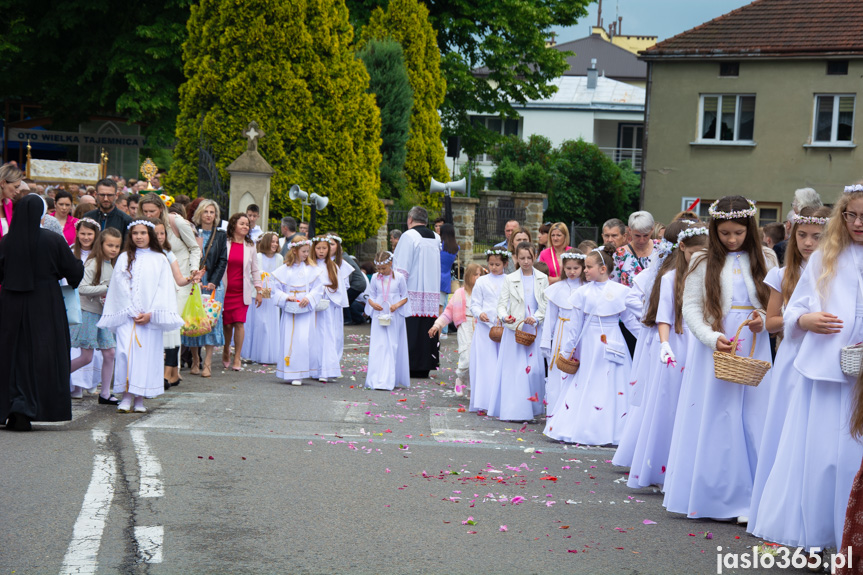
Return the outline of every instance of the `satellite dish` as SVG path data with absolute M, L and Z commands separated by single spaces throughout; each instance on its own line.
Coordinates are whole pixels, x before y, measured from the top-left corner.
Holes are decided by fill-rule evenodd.
M 308 200 L 309 194 L 301 189 L 300 186 L 295 184 L 290 189 L 289 193 L 289 197 L 291 200 L 295 200 L 299 199 L 303 201 Z
M 322 210 L 329 204 L 329 198 L 321 196 L 313 192 L 309 197 L 310 201 L 313 203 L 317 210 Z
M 430 192 L 435 193 L 443 193 L 448 196 L 455 192 L 462 193 L 466 192 L 467 181 L 464 178 L 455 182 L 443 183 L 431 178 Z

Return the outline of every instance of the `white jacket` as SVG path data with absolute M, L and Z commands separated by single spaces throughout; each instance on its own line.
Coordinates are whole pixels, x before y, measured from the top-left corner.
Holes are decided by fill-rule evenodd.
M 526 318 L 524 289 L 520 269 L 507 275 L 501 288 L 497 305 L 497 316 L 502 319 L 510 315 L 516 318 L 516 322 L 502 324 L 508 328 L 515 331 L 517 324 Z M 534 288 L 534 295 L 537 301 L 538 309 L 532 310 L 530 315 L 537 321 L 537 333 L 545 316 L 546 310 L 546 299 L 544 293 L 549 284 L 547 275 L 533 268 Z
M 698 253 L 691 259 L 689 276 L 685 279 L 682 307 L 683 318 L 694 336 L 704 344 L 716 351 L 716 342 L 723 333 L 714 331 L 711 326 L 713 317 L 705 321 L 704 314 L 704 303 L 706 295 L 705 284 L 707 263 L 696 264 L 706 258 L 706 253 Z M 724 318 L 731 310 L 733 293 L 733 260 L 727 257 L 720 277 L 722 298 L 722 313 Z M 748 254 L 742 253 L 740 257 L 740 264 L 750 300 L 756 308 L 760 308 L 756 287 L 750 272 L 750 262 Z M 759 310 L 762 320 L 766 322 L 766 316 L 764 310 Z M 725 326 L 729 329 L 735 329 L 739 326 Z M 767 266 L 772 267 L 768 261 Z

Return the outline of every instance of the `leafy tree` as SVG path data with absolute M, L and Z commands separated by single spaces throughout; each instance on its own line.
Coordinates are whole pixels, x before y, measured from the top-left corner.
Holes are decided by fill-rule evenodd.
M 403 194 L 407 184 L 404 169 L 411 113 L 413 106 L 413 95 L 405 65 L 402 47 L 398 42 L 391 40 L 371 40 L 359 51 L 358 55 L 365 65 L 370 77 L 369 92 L 374 93 L 381 115 L 382 159 L 381 168 L 381 183 L 380 198 L 397 199 Z
M 492 183 L 497 189 L 518 192 L 536 192 L 548 194 L 552 191 L 552 168 L 556 155 L 551 142 L 548 138 L 540 135 L 531 135 L 526 141 L 514 136 L 508 137 L 495 147 L 491 154 L 492 159 L 497 165 L 492 176 Z
M 0 98 L 40 103 L 43 115 L 52 116 L 55 128 L 72 127 L 89 116 L 99 114 L 126 116 L 130 122 L 143 122 L 146 134 L 156 141 L 166 143 L 172 140 L 177 112 L 177 89 L 182 80 L 181 46 L 186 36 L 185 26 L 192 0 L 137 0 L 133 2 L 118 0 L 31 0 L 27 2 L 0 0 Z
M 186 83 L 181 86 L 175 158 L 167 183 L 178 193 L 196 194 L 199 132 L 212 144 L 223 179 L 229 178 L 224 168 L 240 154 L 247 144 L 240 135 L 250 120 L 256 120 L 267 135 L 259 143 L 259 151 L 274 168 L 271 207 L 273 215 L 300 215 L 300 204 L 288 199 L 290 184 L 299 183 L 305 190 L 329 197 L 330 205 L 319 215 L 320 229 L 337 229 L 348 244 L 359 243 L 375 233 L 386 217 L 377 195 L 380 182 L 380 117 L 373 95 L 367 93 L 370 78 L 351 47 L 353 34 L 344 0 L 246 0 L 202 0 L 192 10 L 184 52 Z
M 418 195 L 422 203 L 433 207 L 440 202 L 437 198 L 427 193 L 431 177 L 441 181 L 448 181 L 448 175 L 441 138 L 441 123 L 438 110 L 443 103 L 446 90 L 446 83 L 440 71 L 441 55 L 437 43 L 436 34 L 429 21 L 428 9 L 417 0 L 391 0 L 386 11 L 379 8 L 372 13 L 370 21 L 363 31 L 363 44 L 372 39 L 390 39 L 400 43 L 404 51 L 405 63 L 413 94 L 413 103 L 406 154 L 405 171 L 409 189 Z
M 558 149 L 553 167 L 554 179 L 552 192 L 549 198 L 549 207 L 546 213 L 551 219 L 563 221 L 583 221 L 599 224 L 613 217 L 626 219 L 630 205 L 631 183 L 624 181 L 623 170 L 601 151 L 597 145 L 580 140 L 564 141 Z
M 429 11 L 429 21 L 436 31 L 439 50 L 443 57 L 441 68 L 447 84 L 446 98 L 441 109 L 446 135 L 461 135 L 464 151 L 472 156 L 482 153 L 499 137 L 481 126 L 470 123 L 470 114 L 475 113 L 517 117 L 513 104 L 523 104 L 529 99 L 540 99 L 550 96 L 556 89 L 548 83 L 567 69 L 566 58 L 570 53 L 547 49 L 545 44 L 552 26 L 571 26 L 587 13 L 587 7 L 593 0 L 423 0 Z M 387 0 L 347 0 L 355 26 L 365 25 L 373 8 L 386 5 Z

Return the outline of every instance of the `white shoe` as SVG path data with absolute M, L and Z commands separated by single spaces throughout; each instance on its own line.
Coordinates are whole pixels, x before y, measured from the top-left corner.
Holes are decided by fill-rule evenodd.
M 136 413 L 147 413 L 147 409 L 145 406 L 141 405 L 142 406 L 135 406 L 133 410 Z
M 328 383 L 327 379 L 325 378 L 319 378 L 319 382 L 324 383 Z
M 300 380 L 293 380 L 291 383 L 291 385 L 296 386 L 300 386 L 302 385 L 302 381 Z
M 463 396 L 463 390 L 465 386 L 461 382 L 460 378 L 456 378 L 456 380 L 454 388 L 454 392 L 456 396 L 461 397 Z
M 443 340 L 448 339 L 448 334 L 446 333 L 441 333 L 439 337 L 439 339 Z
M 83 397 L 83 389 L 79 387 L 76 387 L 75 391 L 71 391 L 71 398 L 74 399 L 82 399 Z
M 737 519 L 737 523 L 740 524 L 748 524 L 749 519 L 748 516 L 739 516 Z
M 131 409 L 131 401 L 127 402 L 125 402 L 121 401 L 117 408 L 118 412 L 123 413 L 130 413 Z

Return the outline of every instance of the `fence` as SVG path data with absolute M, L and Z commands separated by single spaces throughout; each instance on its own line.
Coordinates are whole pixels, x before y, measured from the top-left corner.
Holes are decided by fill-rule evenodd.
M 505 239 L 505 226 L 507 221 L 514 220 L 521 222 L 526 222 L 526 212 L 525 208 L 505 207 L 477 207 L 474 222 L 474 236 L 473 253 L 481 253 Z

